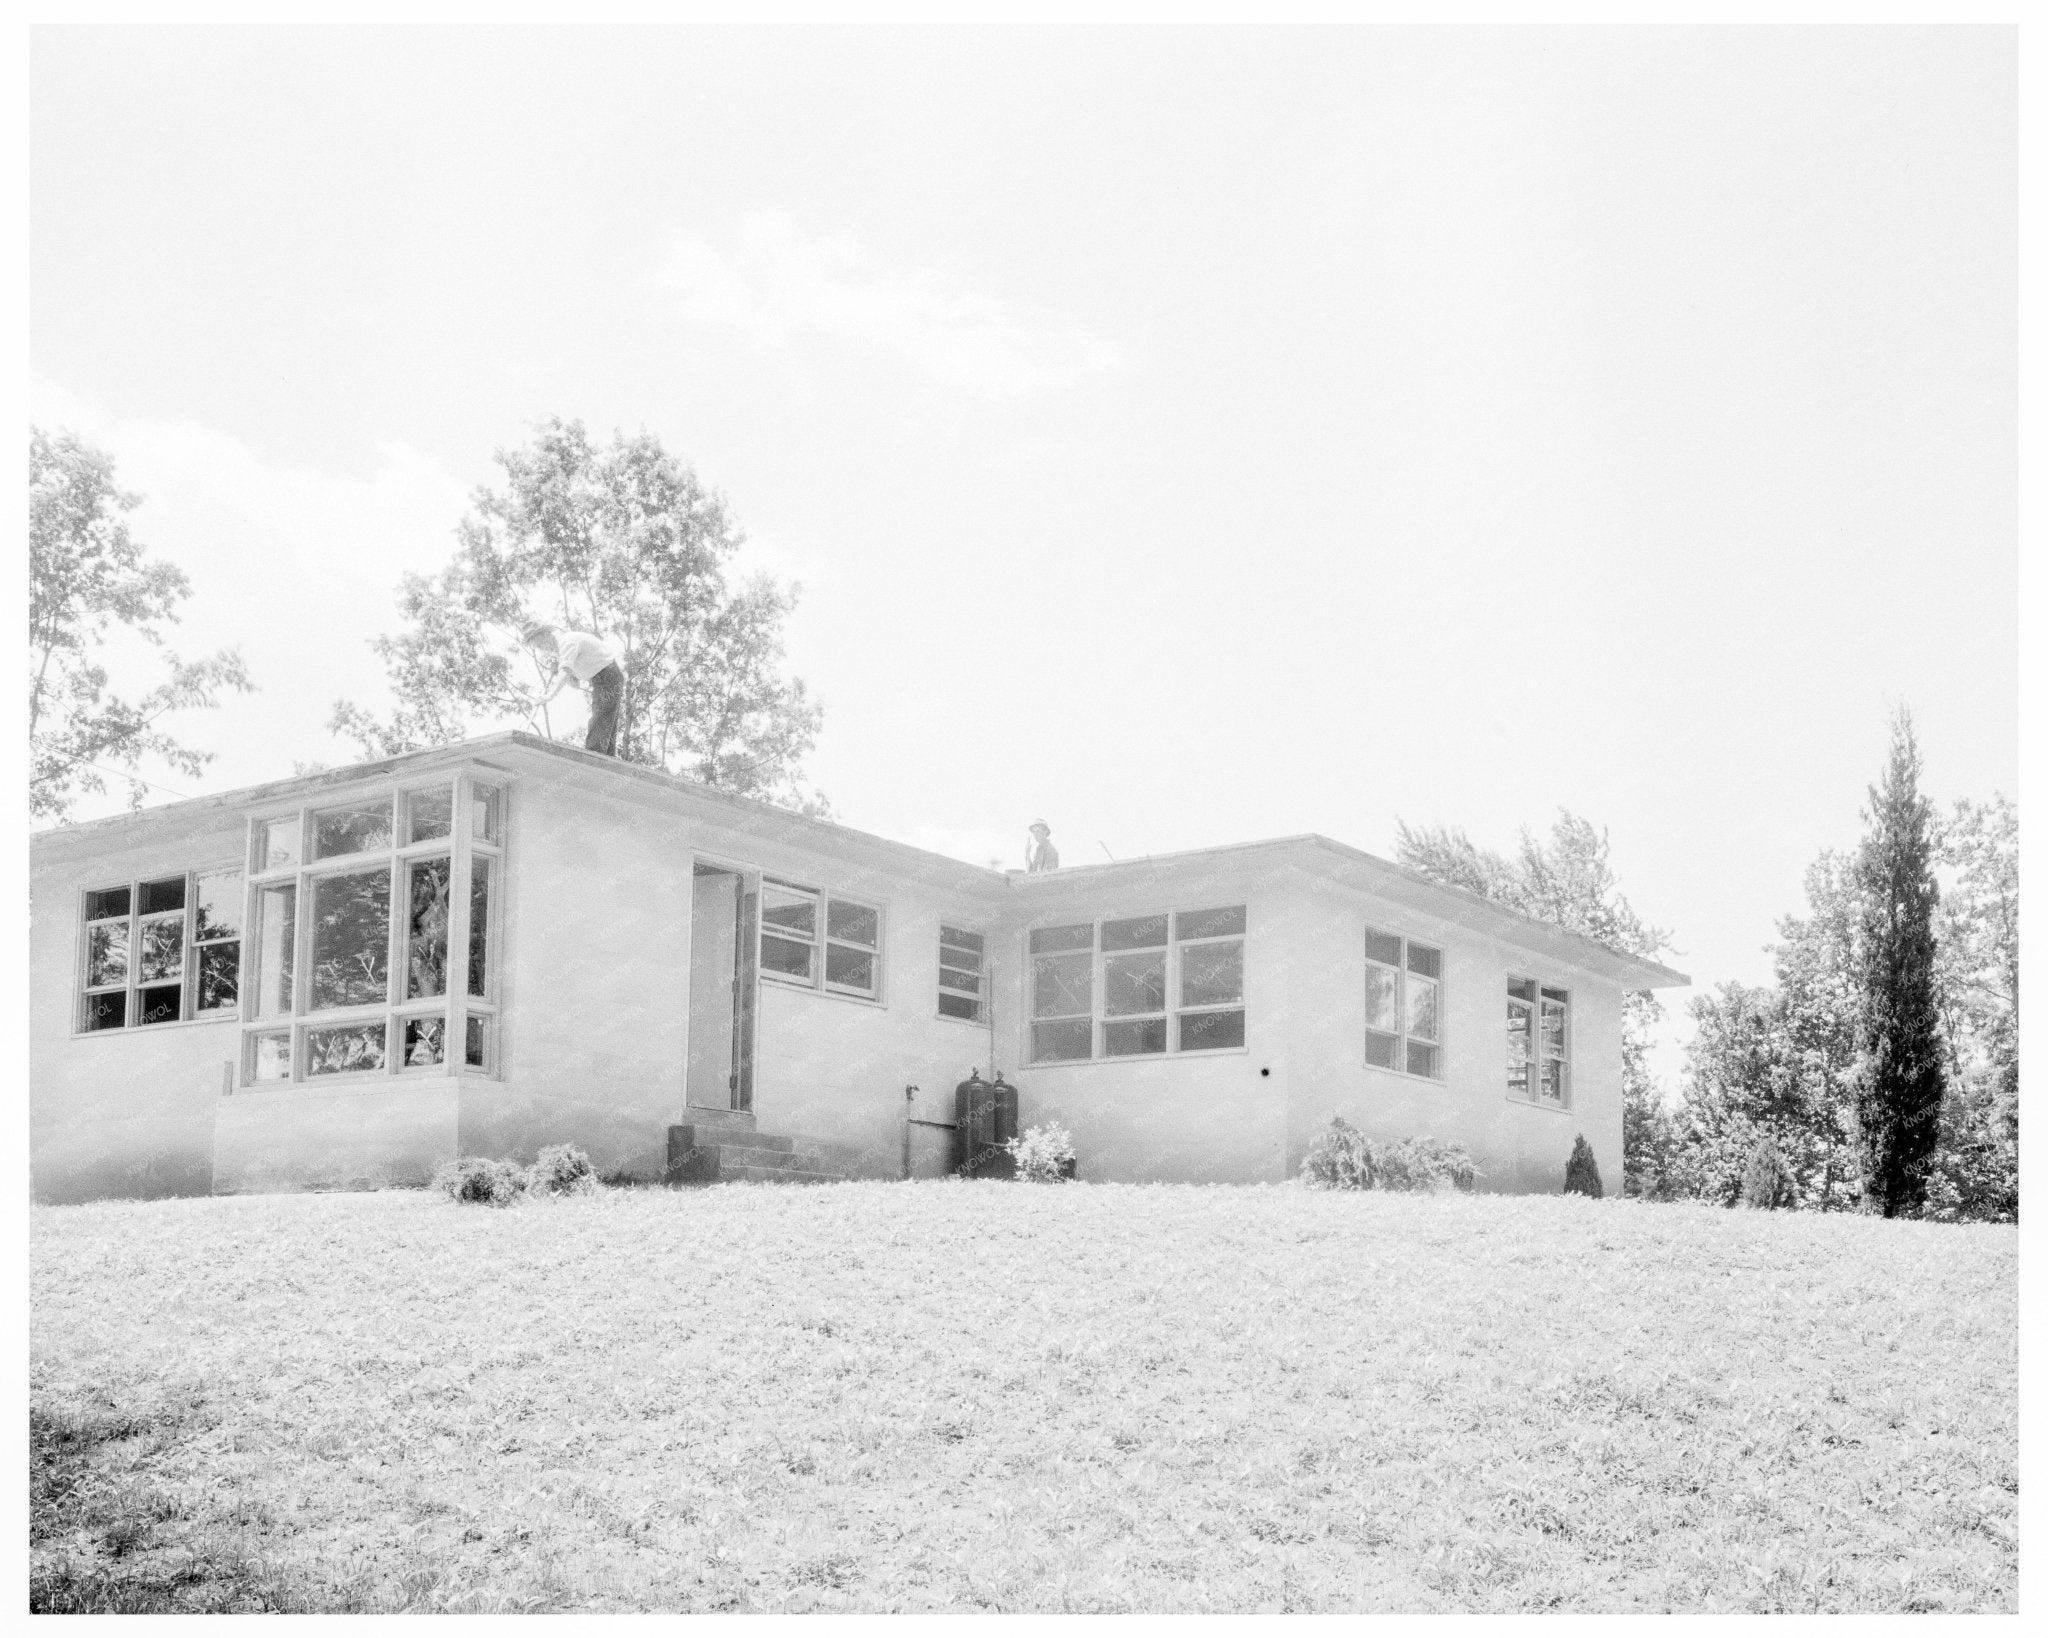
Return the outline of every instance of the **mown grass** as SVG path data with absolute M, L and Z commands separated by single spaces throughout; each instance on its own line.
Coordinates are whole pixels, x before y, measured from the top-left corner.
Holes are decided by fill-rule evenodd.
M 32 1600 L 47 1608 L 1351 1610 L 2015 1610 L 2017 1601 L 2016 1238 L 2013 1230 L 1584 1200 L 940 1182 L 624 1192 L 493 1210 L 410 1193 L 277 1197 L 37 1208 L 32 1227 L 33 1478 Z

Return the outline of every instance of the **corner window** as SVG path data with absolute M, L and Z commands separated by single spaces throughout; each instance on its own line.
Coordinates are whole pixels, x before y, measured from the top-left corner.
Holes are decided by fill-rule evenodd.
M 198 1018 L 231 1016 L 237 1008 L 240 985 L 242 873 L 230 870 L 204 873 L 184 873 L 91 890 L 85 894 L 79 1030 L 86 1032 L 138 1027 Z
M 1540 984 L 1536 979 L 1509 976 L 1507 990 L 1507 1089 L 1509 1096 L 1554 1107 L 1568 1107 L 1570 1100 L 1569 1026 L 1569 993 L 1563 988 Z
M 1243 1047 L 1245 1039 L 1243 980 L 1244 906 L 1199 911 L 1166 913 L 1037 929 L 1030 934 L 1031 984 L 1030 1057 L 1035 1063 L 1144 1056 Z
M 875 906 L 789 883 L 764 878 L 761 889 L 760 928 L 760 971 L 762 976 L 794 986 L 868 999 L 879 999 L 880 959 L 880 910 Z
M 940 929 L 939 951 L 938 1016 L 977 1022 L 986 1022 L 987 1014 L 983 991 L 985 972 L 985 940 L 983 934 L 942 925 Z
M 1442 950 L 1369 927 L 1366 932 L 1366 1064 L 1433 1079 L 1442 1079 Z

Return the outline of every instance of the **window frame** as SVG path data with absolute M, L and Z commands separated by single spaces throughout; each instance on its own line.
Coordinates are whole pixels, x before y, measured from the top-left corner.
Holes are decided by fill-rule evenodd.
M 498 1078 L 505 841 L 509 802 L 506 776 L 464 768 L 395 779 L 368 792 L 305 798 L 291 807 L 251 814 L 245 842 L 243 983 L 240 990 L 242 1033 L 234 1080 L 238 1092 L 363 1089 L 389 1085 L 394 1080 L 471 1075 Z M 381 1000 L 314 1009 L 311 1002 L 314 901 L 319 883 L 376 870 L 380 863 L 387 874 L 384 992 Z M 409 955 L 413 868 L 436 858 L 448 860 L 448 906 L 442 994 L 413 998 L 404 994 Z M 289 992 L 281 1013 L 259 1016 L 258 1005 L 269 960 L 259 913 L 264 894 L 288 886 L 292 891 Z M 385 846 L 313 857 L 317 814 L 386 805 L 392 821 Z M 311 1062 L 311 1036 L 382 1023 L 382 1062 L 372 1067 L 315 1071 Z M 446 794 L 451 805 L 446 832 L 412 841 L 413 798 Z M 407 1026 L 429 1019 L 440 1021 L 440 1062 L 406 1063 Z M 258 848 L 278 826 L 296 826 L 297 845 L 289 862 L 259 868 Z M 471 994 L 475 889 L 485 881 L 481 989 Z M 284 1037 L 283 1075 L 257 1075 L 266 1042 Z M 478 1034 L 479 1062 L 468 1061 L 472 1021 Z M 489 825 L 479 827 L 477 809 L 489 803 Z
M 758 977 L 779 987 L 876 1006 L 885 1006 L 884 975 L 887 923 L 885 906 L 878 902 L 762 872 L 760 879 L 761 904 L 755 919 L 755 963 Z M 769 890 L 809 897 L 814 905 L 813 926 L 807 941 L 768 920 L 766 900 Z M 830 952 L 835 947 L 865 954 L 871 962 L 872 986 L 864 988 L 833 980 L 829 975 Z M 811 950 L 810 977 L 803 978 L 771 968 L 762 958 L 764 944 L 769 938 Z M 831 933 L 831 913 L 835 903 L 865 912 L 874 917 L 875 943 L 871 946 Z
M 967 928 L 941 921 L 939 929 L 936 1016 L 943 1020 L 985 1029 L 990 1020 L 993 965 L 990 959 L 991 937 L 987 930 Z M 962 938 L 973 938 L 979 947 L 973 952 L 975 964 L 973 974 L 978 987 L 972 993 L 947 984 L 947 971 L 965 973 L 970 970 L 961 962 L 949 959 L 949 952 L 966 953 L 970 947 L 958 941 Z M 971 1002 L 974 1011 L 967 1015 L 945 1012 L 944 1003 L 948 997 Z
M 1020 1060 L 1033 1069 L 1249 1054 L 1247 981 L 1250 914 L 1248 902 L 1090 917 L 1086 920 L 1044 919 L 1022 930 L 1022 991 Z M 1089 1053 L 1072 1057 L 1037 1057 L 1037 1025 L 1080 1022 L 1080 1013 L 1040 1016 L 1036 1010 L 1037 962 L 1042 956 L 1089 956 Z M 1116 957 L 1147 954 L 1158 949 L 1164 953 L 1164 1009 L 1160 1012 L 1111 1014 L 1108 1010 L 1108 963 Z M 1238 993 L 1235 1001 L 1183 1004 L 1183 951 L 1232 944 L 1238 946 Z M 1233 1045 L 1182 1047 L 1182 1019 L 1232 1013 L 1243 1016 L 1242 1039 Z M 1144 1023 L 1163 1019 L 1166 1045 L 1158 1050 L 1111 1052 L 1105 1050 L 1106 1033 L 1112 1026 Z M 1155 920 L 1166 922 L 1165 943 L 1104 948 L 1104 927 Z M 1240 918 L 1237 930 L 1182 938 L 1182 919 L 1234 912 Z M 1035 934 L 1084 928 L 1089 929 L 1090 945 L 1041 951 L 1032 948 Z
M 1448 1083 L 1447 1066 L 1446 947 L 1440 942 L 1414 939 L 1385 925 L 1366 924 L 1363 945 L 1368 981 L 1373 970 L 1391 973 L 1394 978 L 1394 1015 L 1398 1028 L 1392 1032 L 1373 1028 L 1368 1006 L 1361 1041 L 1365 1068 L 1376 1073 L 1391 1073 L 1441 1086 Z M 1411 1034 L 1408 1029 L 1409 1005 L 1409 981 L 1412 976 L 1434 985 L 1436 996 L 1437 1037 L 1432 1041 Z M 1411 1044 L 1433 1050 L 1437 1066 L 1435 1072 L 1426 1074 L 1409 1068 Z M 1371 1058 L 1373 1036 L 1390 1037 L 1396 1044 L 1396 1062 L 1391 1065 L 1376 1063 Z M 1412 971 L 1410 948 L 1415 947 L 1434 953 L 1439 971 L 1434 977 Z M 1399 963 L 1389 963 L 1371 953 L 1375 936 L 1396 941 L 1399 946 Z
M 1510 1045 L 1515 1038 L 1509 1022 L 1517 1005 L 1531 1009 L 1526 1054 L 1521 1062 L 1528 1075 L 1529 1091 L 1516 1092 L 1511 1078 L 1504 1083 L 1505 1098 L 1511 1103 L 1565 1113 L 1574 1107 L 1573 1078 L 1573 1006 L 1571 988 L 1527 971 L 1508 970 L 1504 987 L 1506 1007 L 1502 1020 Z M 1560 1047 L 1554 1055 L 1547 1050 L 1546 1009 L 1554 1005 L 1561 1016 Z M 1561 1095 L 1552 1099 L 1543 1090 L 1545 1064 L 1556 1062 Z M 1516 985 L 1527 985 L 1532 993 L 1525 996 L 1516 994 Z M 1511 1059 L 1506 1066 L 1506 1075 L 1511 1077 L 1516 1066 Z
M 227 1023 L 238 1019 L 246 969 L 247 917 L 246 870 L 229 860 L 213 865 L 135 875 L 126 881 L 82 888 L 77 894 L 78 932 L 74 969 L 72 1031 L 74 1038 L 120 1037 L 138 1030 L 156 1030 L 187 1024 Z M 243 900 L 243 921 L 232 937 L 198 938 L 196 919 L 198 890 L 201 879 L 232 875 L 237 881 L 236 896 Z M 141 981 L 142 923 L 165 920 L 174 913 L 182 918 L 177 978 Z M 236 1001 L 227 1006 L 202 1009 L 198 1006 L 198 979 L 202 951 L 229 944 L 236 945 Z M 124 978 L 118 986 L 89 984 L 93 928 L 124 925 L 128 947 Z M 182 903 L 177 912 L 144 912 L 141 907 L 143 887 L 173 881 L 182 880 Z M 141 993 L 173 987 L 179 992 L 177 1017 L 141 1022 Z M 123 1020 L 120 1026 L 88 1029 L 89 1003 L 94 996 L 122 995 Z M 129 908 L 122 917 L 91 917 L 88 910 L 95 895 L 126 890 Z

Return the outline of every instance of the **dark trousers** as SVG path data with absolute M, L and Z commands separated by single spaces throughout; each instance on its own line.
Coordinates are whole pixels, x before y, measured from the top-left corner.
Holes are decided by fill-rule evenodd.
M 621 667 L 614 662 L 601 670 L 590 679 L 590 710 L 585 746 L 586 750 L 615 756 L 618 721 L 625 679 Z

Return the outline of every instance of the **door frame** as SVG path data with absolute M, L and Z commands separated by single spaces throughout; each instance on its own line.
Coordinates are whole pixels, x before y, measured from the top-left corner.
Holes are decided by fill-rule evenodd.
M 695 973 L 695 886 L 699 873 L 733 875 L 739 882 L 735 905 L 735 966 L 733 978 L 728 1112 L 751 1113 L 753 1101 L 753 1073 L 758 1052 L 759 940 L 759 903 L 761 872 L 760 868 L 723 857 L 692 851 L 692 943 L 685 976 L 686 1028 L 693 1031 L 698 1021 L 689 1009 L 689 987 Z M 685 1108 L 689 1108 L 689 1050 L 686 1046 L 682 1064 Z

